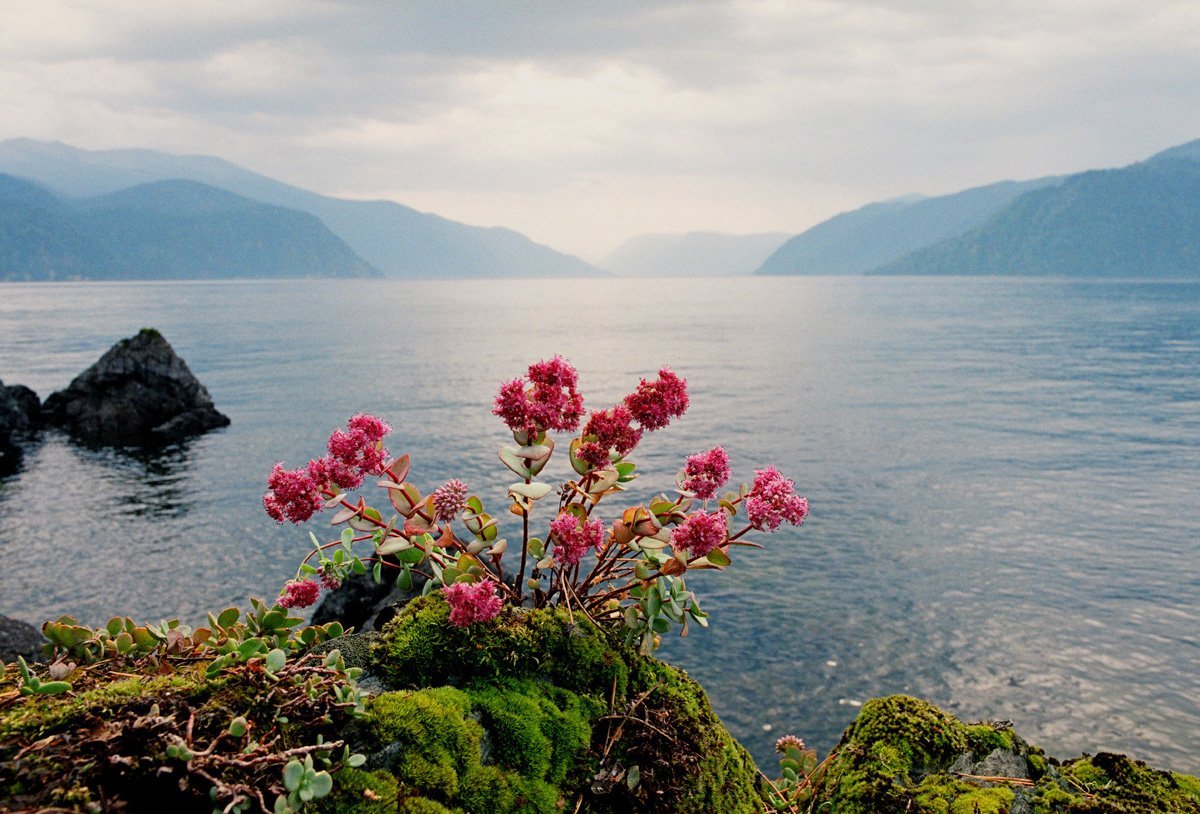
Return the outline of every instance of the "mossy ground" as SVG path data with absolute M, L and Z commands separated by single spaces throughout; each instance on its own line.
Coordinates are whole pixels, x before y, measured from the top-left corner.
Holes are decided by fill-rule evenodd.
M 985 725 L 968 726 L 924 701 L 905 696 L 893 696 L 867 702 L 818 777 L 811 810 L 853 814 L 884 814 L 904 812 L 918 814 L 1136 814 L 1147 812 L 1200 813 L 1200 779 L 1159 771 L 1120 755 L 1102 754 L 1059 764 L 1022 740 L 1008 728 Z M 972 766 L 1006 765 L 1005 780 L 983 780 L 997 775 Z
M 447 811 L 477 814 L 641 811 L 680 814 L 759 814 L 764 806 L 756 788 L 757 771 L 748 754 L 718 722 L 701 687 L 676 668 L 638 655 L 585 620 L 578 620 L 561 609 L 537 611 L 506 609 L 494 624 L 461 629 L 448 625 L 448 609 L 438 597 L 413 602 L 388 625 L 374 645 L 375 666 L 395 686 L 412 690 L 384 695 L 372 701 L 366 744 L 371 748 L 408 743 L 389 768 L 400 782 L 398 811 L 416 810 L 417 799 L 433 801 Z

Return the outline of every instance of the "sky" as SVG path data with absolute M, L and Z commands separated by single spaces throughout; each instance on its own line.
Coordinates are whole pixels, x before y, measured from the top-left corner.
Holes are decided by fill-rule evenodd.
M 385 198 L 471 224 L 512 227 L 545 244 L 596 261 L 633 234 L 699 231 L 797 233 L 839 212 L 910 193 L 943 194 L 986 183 L 1128 164 L 1200 136 L 1200 2 L 1162 0 L 824 0 L 456 2 L 315 2 L 311 0 L 4 0 L 0 34 L 0 137 L 56 140 L 87 149 L 138 147 L 219 157 L 298 186 L 348 198 Z

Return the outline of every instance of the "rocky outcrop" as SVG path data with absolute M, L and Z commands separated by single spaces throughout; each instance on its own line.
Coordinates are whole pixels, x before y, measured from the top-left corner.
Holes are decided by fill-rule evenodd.
M 41 633 L 31 625 L 21 621 L 0 615 L 0 664 L 13 662 L 20 656 L 31 662 L 37 658 L 40 646 L 43 640 Z
M 84 442 L 97 445 L 155 445 L 173 442 L 229 424 L 229 419 L 216 410 L 208 392 L 157 330 L 144 329 L 135 336 L 118 342 L 94 365 L 74 379 L 66 389 L 52 394 L 43 405 L 44 423 L 61 428 Z
M 18 468 L 23 456 L 21 442 L 29 440 L 39 427 L 41 422 L 41 413 L 40 402 L 35 392 L 22 385 L 5 386 L 0 380 L 0 476 L 12 473 Z
M 1200 778 L 1154 769 L 1122 755 L 1106 753 L 1059 761 L 1021 739 L 1007 722 L 964 723 L 927 702 L 907 696 L 892 696 L 868 701 L 827 760 L 813 772 L 804 810 L 835 811 L 841 814 L 878 814 L 882 812 L 910 812 L 914 814 L 1140 814 L 1147 812 L 1200 813 Z

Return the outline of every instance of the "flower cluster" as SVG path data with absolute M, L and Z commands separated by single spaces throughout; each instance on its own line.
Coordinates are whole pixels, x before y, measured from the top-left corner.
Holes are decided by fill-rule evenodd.
M 694 557 L 703 557 L 726 542 L 728 534 L 728 514 L 721 509 L 710 514 L 703 511 L 697 511 L 688 516 L 685 522 L 673 530 L 671 537 L 671 544 L 675 549 L 688 551 Z
M 283 522 L 284 518 L 295 523 L 305 522 L 315 513 L 320 511 L 324 504 L 318 491 L 318 484 L 307 469 L 284 470 L 282 463 L 276 463 L 267 481 L 268 491 L 263 498 L 263 505 L 268 515 L 278 522 Z
M 718 446 L 706 452 L 688 456 L 679 484 L 682 489 L 690 492 L 702 500 L 708 500 L 715 496 L 718 490 L 728 482 L 731 473 L 728 455 L 722 447 Z
M 802 525 L 809 512 L 808 500 L 795 494 L 793 481 L 784 477 L 775 467 L 769 466 L 756 472 L 755 480 L 745 499 L 745 504 L 748 518 L 752 527 L 759 530 L 775 530 L 783 520 L 794 525 Z
M 657 430 L 668 426 L 670 419 L 683 415 L 689 404 L 685 381 L 667 367 L 660 369 L 658 378 L 652 382 L 642 379 L 634 392 L 625 397 L 622 402 L 607 410 L 592 411 L 583 430 L 583 440 L 578 451 L 578 457 L 592 467 L 600 468 L 608 465 L 614 452 L 618 459 L 632 451 L 640 441 L 644 432 Z
M 567 361 L 556 355 L 551 360 L 543 360 L 529 366 L 527 371 L 528 385 L 525 378 L 519 378 L 503 383 L 494 402 L 493 413 L 502 419 L 512 432 L 535 435 L 540 431 L 575 431 L 583 416 L 583 400 L 577 390 L 578 376 L 576 370 Z
M 449 521 L 454 519 L 463 511 L 468 495 L 468 488 L 464 482 L 458 479 L 452 479 L 433 492 L 431 499 L 435 513 L 435 519 L 439 521 Z
M 623 494 L 639 475 L 636 464 L 626 458 L 646 433 L 662 429 L 688 409 L 687 381 L 664 366 L 654 380 L 642 379 L 633 392 L 608 409 L 592 411 L 585 422 L 576 369 L 559 355 L 530 365 L 525 376 L 502 383 L 492 408 L 514 435 L 499 451 L 500 460 L 515 476 L 505 505 L 495 518 L 461 480 L 451 479 L 425 495 L 410 479 L 411 461 L 407 454 L 387 463 L 382 439 L 390 427 L 375 417 L 359 414 L 330 436 L 327 455 L 291 472 L 278 463 L 270 475 L 263 506 L 274 519 L 302 522 L 324 508 L 338 507 L 332 524 L 345 526 L 336 540 L 314 543 L 278 600 L 284 607 L 309 607 L 324 589 L 334 590 L 351 574 L 391 575 L 401 590 L 410 591 L 423 579 L 426 592 L 440 588 L 454 626 L 465 627 L 495 618 L 506 603 L 519 607 L 567 606 L 602 624 L 623 628 L 626 642 L 649 654 L 658 645 L 661 635 L 673 626 L 706 625 L 708 617 L 684 581 L 694 570 L 730 568 L 736 546 L 762 547 L 742 537 L 753 530 L 774 531 L 785 521 L 799 526 L 808 515 L 808 502 L 774 466 L 757 470 L 753 484 L 730 492 L 710 511 L 711 502 L 731 478 L 730 457 L 721 445 L 688 457 L 678 475 L 676 495 L 661 494 L 601 519 L 610 497 Z M 548 431 L 576 431 L 583 428 L 567 447 L 572 479 L 538 480 L 557 448 Z M 368 474 L 378 474 L 390 506 L 382 511 L 340 491 L 360 485 Z M 533 518 L 541 500 L 554 505 L 547 534 L 539 532 Z M 502 533 L 504 516 L 520 517 L 519 552 Z
M 658 379 L 652 382 L 642 379 L 633 393 L 626 397 L 624 401 L 638 423 L 649 432 L 667 427 L 670 419 L 682 416 L 689 406 L 689 399 L 686 388 L 686 380 L 681 378 L 667 367 L 660 369 Z
M 485 581 L 473 583 L 458 582 L 445 586 L 442 590 L 443 595 L 450 608 L 450 622 L 456 626 L 465 627 L 474 623 L 490 621 L 498 615 L 503 605 L 503 599 L 496 594 L 494 583 Z
M 315 604 L 319 596 L 320 588 L 317 582 L 311 579 L 300 579 L 287 582 L 277 602 L 281 607 L 289 609 L 296 608 L 306 608 Z
M 609 463 L 611 449 L 622 458 L 634 449 L 641 438 L 642 430 L 631 425 L 634 419 L 632 412 L 623 404 L 619 404 L 610 409 L 591 412 L 583 431 L 583 436 L 594 436 L 596 440 L 584 442 L 579 448 L 578 457 L 594 467 L 603 467 Z
M 556 545 L 554 558 L 557 563 L 564 566 L 574 566 L 579 564 L 587 551 L 599 547 L 603 539 L 604 525 L 598 520 L 583 520 L 573 513 L 565 512 L 556 517 L 550 524 L 550 530 Z
M 387 423 L 375 417 L 364 414 L 357 414 L 350 419 L 347 431 L 338 429 L 331 434 L 328 443 L 329 455 L 310 464 L 310 469 L 315 467 L 327 475 L 328 479 L 320 484 L 331 483 L 343 488 L 358 488 L 366 474 L 378 475 L 382 473 L 387 457 L 387 452 L 382 445 L 382 438 L 392 429 Z
M 327 498 L 340 490 L 358 488 L 367 474 L 381 474 L 388 454 L 381 441 L 391 428 L 387 423 L 373 416 L 359 413 L 351 418 L 346 431 L 338 429 L 331 434 L 327 446 L 329 454 L 319 459 L 312 460 L 303 468 L 286 471 L 281 463 L 277 463 L 268 479 L 268 490 L 262 501 L 268 514 L 279 523 L 286 519 L 295 523 L 305 522 L 324 508 L 323 493 Z

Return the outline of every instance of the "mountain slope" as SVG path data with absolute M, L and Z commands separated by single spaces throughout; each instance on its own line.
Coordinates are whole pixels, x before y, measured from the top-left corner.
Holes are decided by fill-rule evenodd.
M 878 274 L 1040 275 L 1170 277 L 1200 277 L 1200 162 L 1186 157 L 1189 151 L 1177 149 L 1123 169 L 1091 171 L 1068 177 L 1061 185 L 1028 192 L 979 227 L 965 234 L 919 250 L 877 269 Z
M 836 216 L 813 227 L 783 244 L 763 264 L 755 273 L 767 275 L 790 275 L 803 274 L 826 275 L 862 274 L 920 248 L 963 233 L 980 224 L 1025 192 L 1058 183 L 1057 177 L 1022 182 L 1005 181 L 944 196 L 876 203 Z
M 380 272 L 362 260 L 312 215 L 252 201 L 225 191 L 188 181 L 156 182 L 85 200 L 65 200 L 30 182 L 0 174 L 0 280 L 111 279 L 210 279 L 280 277 L 349 277 L 380 276 Z
M 623 276 L 644 277 L 677 276 L 737 276 L 752 274 L 771 253 L 790 237 L 786 234 L 777 232 L 746 235 L 733 235 L 708 232 L 694 232 L 685 234 L 651 234 L 635 236 L 626 241 L 597 264 L 602 268 Z
M 62 144 L 19 139 L 0 142 L 0 172 L 27 177 L 66 195 L 95 195 L 146 182 L 184 178 L 228 190 L 251 199 L 307 212 L 319 218 L 363 258 L 392 277 L 564 277 L 604 275 L 598 269 L 573 256 L 563 254 L 508 229 L 470 226 L 387 201 L 352 201 L 323 196 L 259 175 L 217 158 L 205 156 L 178 156 L 147 150 L 86 151 Z

